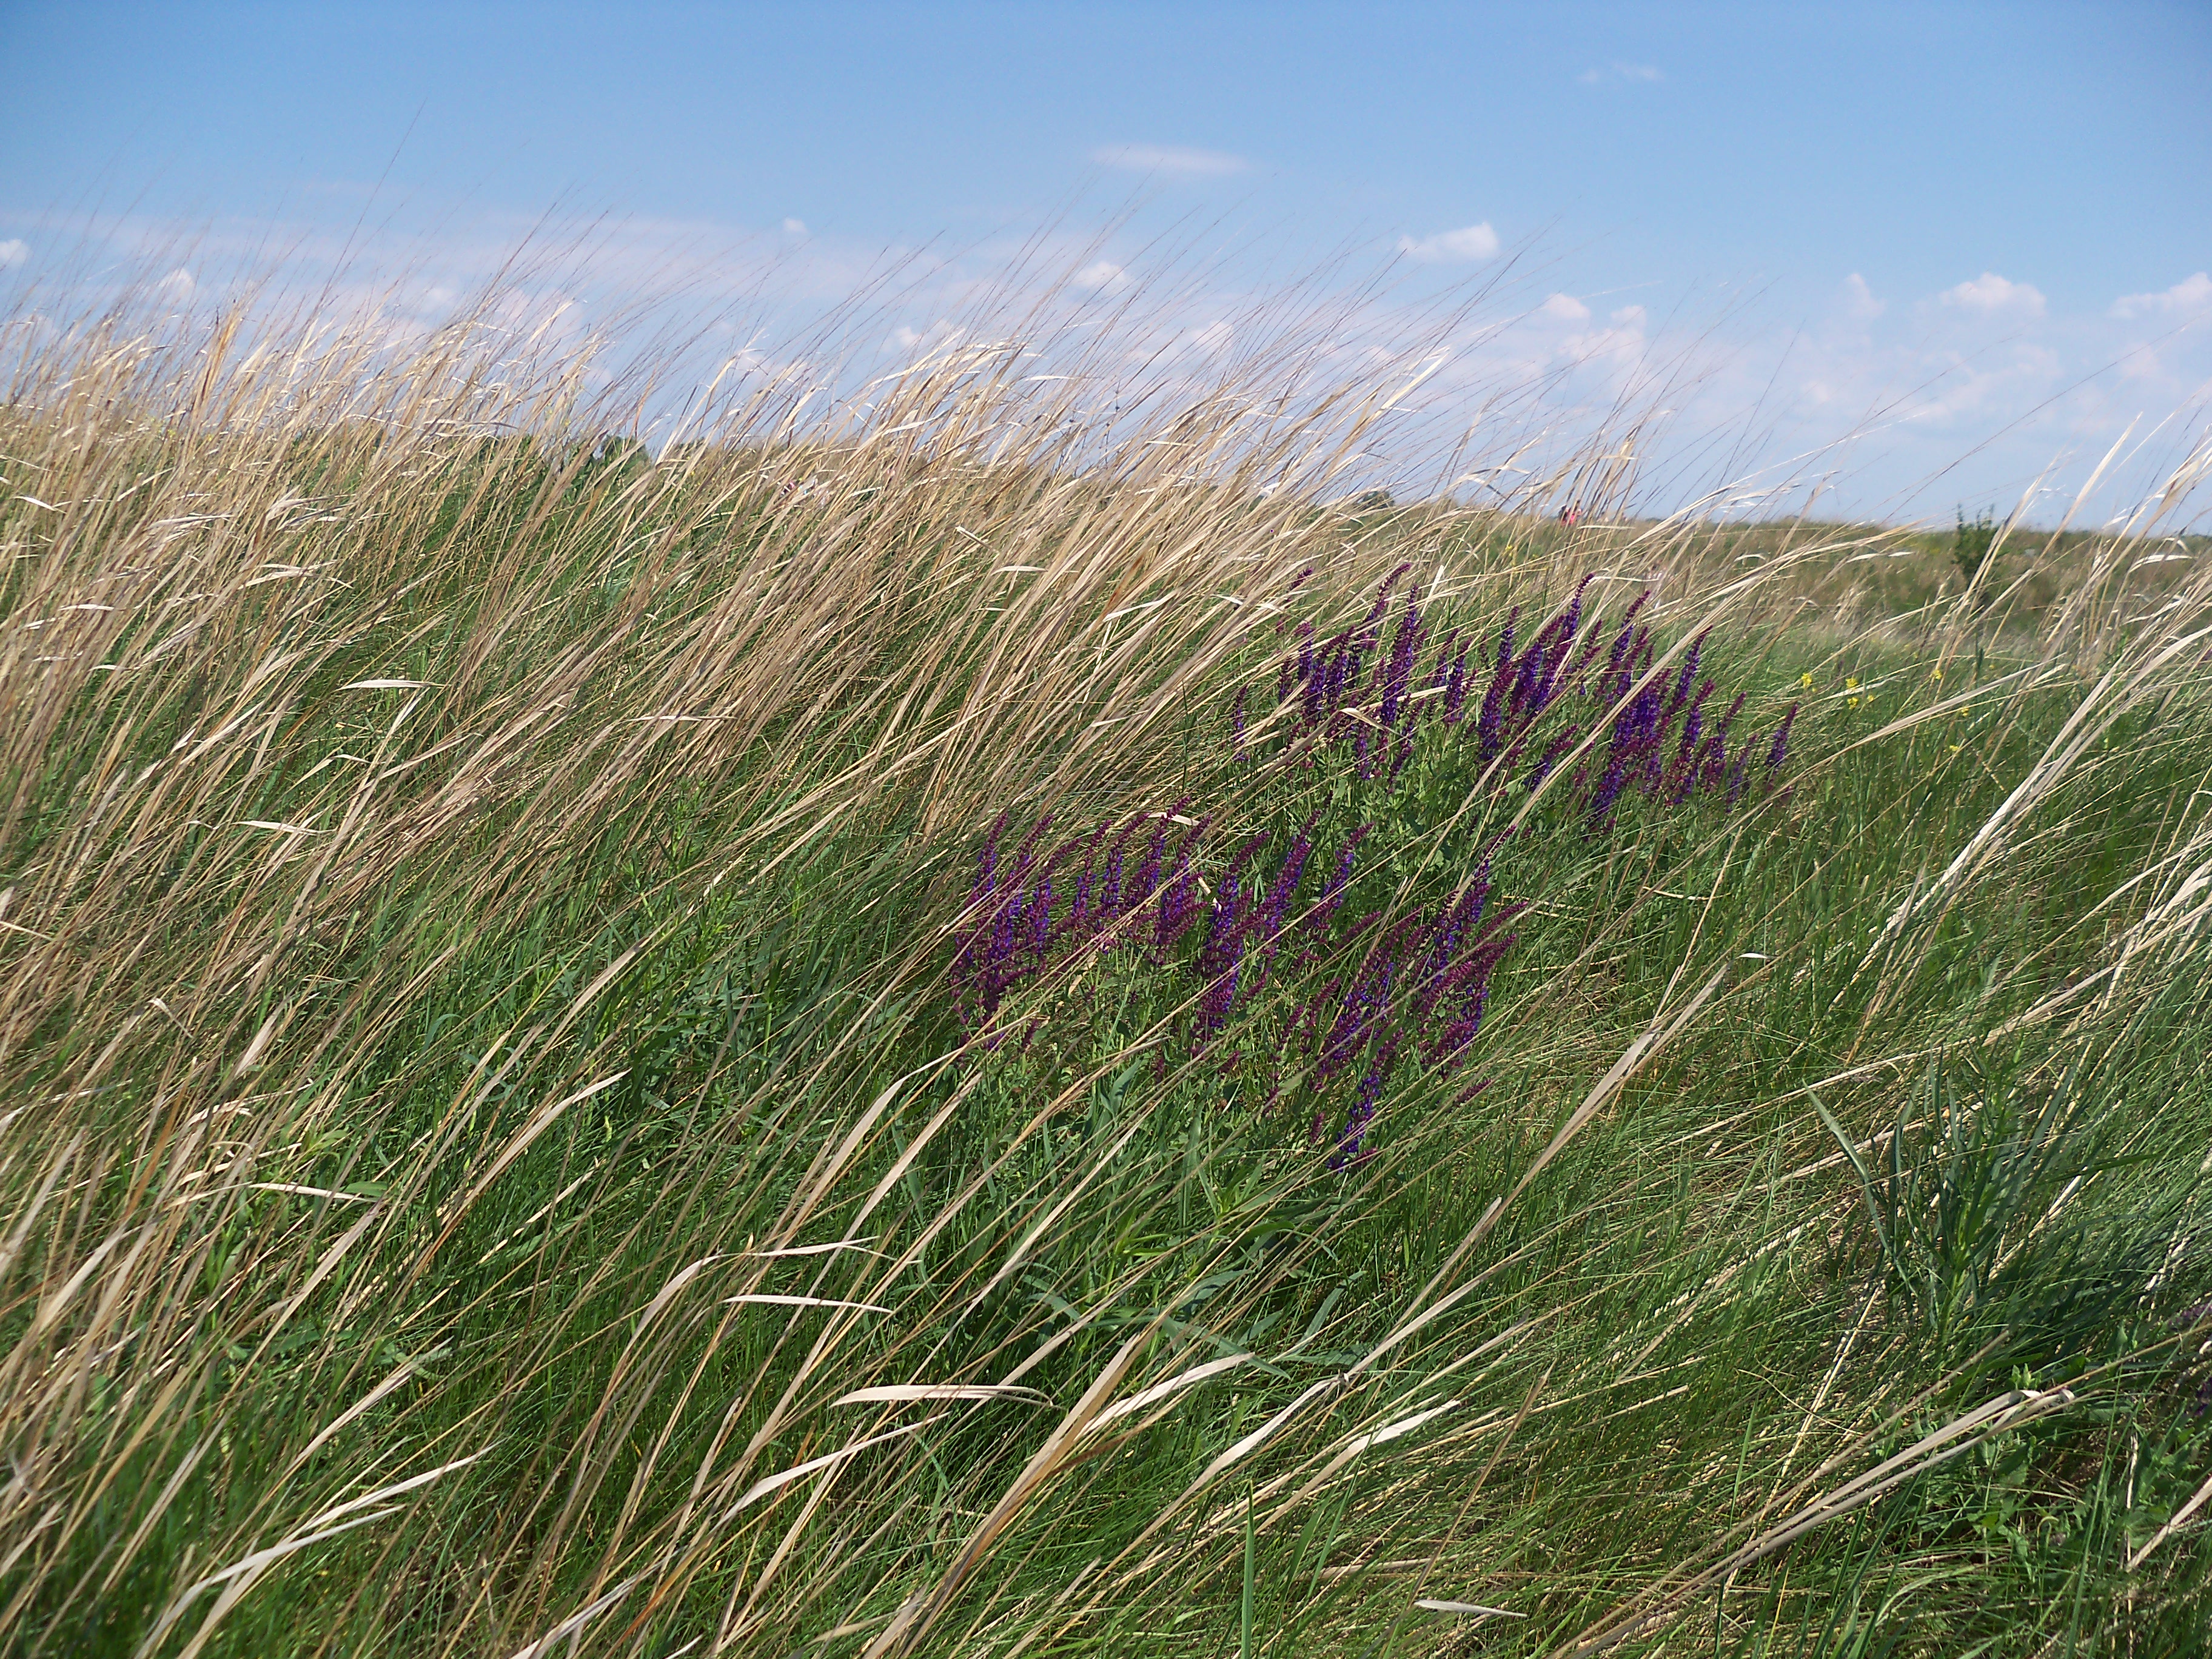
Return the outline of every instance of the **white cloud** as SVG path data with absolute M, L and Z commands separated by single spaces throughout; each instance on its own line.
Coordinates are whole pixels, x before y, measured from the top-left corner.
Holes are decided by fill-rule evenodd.
M 1246 171 L 1250 164 L 1241 156 L 1200 149 L 1145 144 L 1119 144 L 1099 147 L 1091 152 L 1091 161 L 1109 167 L 1150 173 L 1169 173 L 1195 177 L 1222 176 Z
M 0 240 L 0 269 L 10 269 L 23 264 L 28 258 L 28 246 L 21 240 Z
M 1216 358 L 1227 349 L 1232 341 L 1234 331 L 1231 324 L 1224 320 L 1217 320 L 1187 335 L 1185 343 L 1190 349 L 1205 357 Z
M 2014 283 L 1994 272 L 1985 271 L 1979 278 L 1958 284 L 1938 297 L 1943 305 L 1988 313 L 2013 310 L 2032 316 L 2041 316 L 2045 309 L 2045 296 L 2030 284 Z
M 2164 368 L 2157 355 L 2146 346 L 2138 346 L 2126 355 L 2120 362 L 2119 370 L 2124 378 L 2133 380 L 2150 380 L 2159 375 Z
M 1546 300 L 1539 309 L 1546 316 L 1563 322 L 1579 322 L 1587 320 L 1591 313 L 1586 305 L 1563 293 L 1554 293 Z
M 2112 307 L 2112 315 L 2124 319 L 2151 315 L 2185 315 L 2212 308 L 2212 274 L 2201 270 L 2161 292 L 2124 296 Z M 4 255 L 6 245 L 20 247 L 21 244 L 0 245 L 0 255 Z
M 1645 326 L 1647 317 L 1646 308 L 1640 305 L 1632 305 L 1610 313 L 1610 321 L 1622 328 L 1640 331 Z
M 505 330 L 509 335 L 531 345 L 544 340 L 556 344 L 575 342 L 583 331 L 583 314 L 577 299 L 558 289 L 536 290 L 517 289 L 500 295 L 483 313 L 483 322 L 491 328 Z
M 1499 240 L 1492 226 L 1486 222 L 1421 238 L 1401 237 L 1398 250 L 1414 260 L 1434 263 L 1482 261 L 1494 256 L 1499 248 Z
M 188 300 L 195 291 L 196 284 L 189 271 L 180 267 L 173 270 L 155 284 L 155 292 L 165 298 L 179 301 Z
M 785 233 L 794 235 L 804 235 L 807 234 L 807 227 L 804 222 L 795 217 L 787 217 L 781 222 L 781 228 Z
M 1129 280 L 1123 267 L 1103 259 L 1087 265 L 1076 272 L 1072 279 L 1073 285 L 1084 291 L 1116 293 L 1128 286 Z
M 1578 81 L 1586 85 L 1613 83 L 1655 83 L 1664 78 L 1662 71 L 1655 66 L 1616 61 L 1601 68 L 1595 67 L 1585 70 L 1577 76 Z
M 949 343 L 957 343 L 961 337 L 961 331 L 948 319 L 939 318 L 921 331 L 903 325 L 893 328 L 889 338 L 890 343 L 903 350 L 913 351 L 921 347 L 933 350 Z
M 1843 284 L 1844 309 L 1848 315 L 1856 319 L 1869 320 L 1880 316 L 1886 309 L 1886 304 L 1873 294 L 1869 286 L 1860 273 L 1854 271 L 1846 277 Z

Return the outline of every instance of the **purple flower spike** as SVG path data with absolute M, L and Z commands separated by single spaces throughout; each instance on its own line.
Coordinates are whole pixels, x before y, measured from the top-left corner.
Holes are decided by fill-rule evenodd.
M 1686 757 L 1697 748 L 1701 732 L 1704 704 L 1714 688 L 1714 682 L 1709 678 L 1703 681 L 1689 705 L 1678 750 L 1678 757 Z
M 1635 617 L 1651 595 L 1648 589 L 1632 605 L 1624 617 L 1621 628 L 1609 654 L 1607 670 L 1600 683 L 1601 700 L 1610 702 L 1623 696 L 1634 678 L 1633 663 L 1644 635 L 1636 625 Z
M 1370 629 L 1387 615 L 1390 594 L 1397 580 L 1413 568 L 1410 562 L 1403 562 L 1395 568 L 1381 585 L 1376 599 L 1363 625 Z
M 1072 942 L 1079 942 L 1088 937 L 1091 925 L 1091 893 L 1094 875 L 1088 859 L 1078 875 L 1066 921 L 1067 935 Z
M 1770 770 L 1779 769 L 1785 757 L 1789 736 L 1799 707 L 1798 703 L 1793 702 L 1775 732 L 1767 759 L 1767 766 Z
M 1586 574 L 1578 584 L 1566 609 L 1564 637 L 1571 640 L 1578 626 L 1587 590 L 1595 579 L 1594 574 Z
M 1110 921 L 1121 915 L 1123 895 L 1123 843 L 1134 825 L 1134 821 L 1116 835 L 1109 845 L 1098 890 L 1097 914 L 1101 922 Z
M 1549 654 L 1551 665 L 1534 691 L 1534 706 L 1539 710 L 1549 704 L 1564 678 L 1575 635 L 1579 625 L 1584 595 L 1593 578 L 1586 574 L 1579 584 L 1565 612 L 1553 626 L 1555 639 Z
M 1158 888 L 1164 867 L 1170 823 L 1186 803 L 1179 802 L 1156 818 L 1145 859 L 1128 890 L 1121 896 L 1123 909 L 1133 908 L 1147 902 Z
M 1371 1154 L 1363 1147 L 1364 1138 L 1373 1120 L 1389 1077 L 1395 1061 L 1399 1038 L 1395 1033 L 1378 1046 L 1338 1143 L 1338 1149 L 1329 1160 L 1329 1168 L 1340 1171 L 1357 1165 Z
M 1297 831 L 1287 856 L 1265 895 L 1257 915 L 1257 925 L 1267 951 L 1272 956 L 1312 850 L 1311 833 L 1318 815 L 1310 815 Z
M 1010 814 L 1002 813 L 989 830 L 979 855 L 977 877 L 970 890 L 970 901 L 980 900 L 996 890 L 996 871 L 999 844 L 1010 823 Z
M 1316 1085 L 1322 1085 L 1346 1068 L 1387 1021 L 1395 963 L 1386 959 L 1377 964 L 1377 951 L 1370 951 L 1367 964 L 1356 977 L 1324 1042 L 1312 1075 Z
M 1372 831 L 1373 824 L 1364 824 L 1358 827 L 1340 848 L 1337 868 L 1324 889 L 1321 898 L 1307 919 L 1307 926 L 1316 934 L 1325 933 L 1330 920 L 1340 905 L 1352 879 L 1358 844 Z
M 1099 899 L 1099 877 L 1096 872 L 1099 851 L 1113 825 L 1110 821 L 1100 824 L 1085 848 L 1068 921 L 1071 939 L 1077 943 L 1085 942 L 1110 914 Z
M 1195 1023 L 1197 1033 L 1201 1042 L 1219 1031 L 1226 1023 L 1237 994 L 1241 961 L 1232 961 L 1225 971 L 1209 982 L 1200 1000 Z M 1240 939 L 1237 947 L 1242 951 Z
M 1351 636 L 1340 634 L 1330 642 L 1331 649 L 1322 678 L 1322 702 L 1323 711 L 1334 713 L 1339 706 L 1351 681 L 1356 680 L 1356 664 Z
M 1456 724 L 1462 718 L 1467 690 L 1466 663 L 1470 642 L 1462 644 L 1451 664 L 1443 696 L 1443 719 L 1447 724 Z
M 1601 616 L 1592 621 L 1582 647 L 1563 672 L 1563 679 L 1572 678 L 1579 684 L 1604 641 L 1604 618 Z
M 1187 854 L 1179 859 L 1174 875 L 1161 892 L 1155 924 L 1154 944 L 1155 951 L 1164 955 L 1187 930 L 1195 908 L 1194 892 L 1194 878 Z
M 1494 757 L 1502 746 L 1501 726 L 1502 704 L 1505 684 L 1501 677 L 1493 679 L 1483 699 L 1478 720 L 1478 752 L 1485 762 Z
M 1668 711 L 1670 715 L 1681 707 L 1689 694 L 1689 689 L 1695 681 L 1701 649 L 1706 636 L 1706 633 L 1700 633 L 1692 642 L 1686 653 L 1673 693 L 1668 700 Z
M 1421 623 L 1413 594 L 1407 593 L 1404 612 L 1394 638 L 1393 647 L 1384 680 L 1380 720 L 1385 729 L 1395 729 L 1409 690 L 1421 636 Z
M 1197 878 L 1193 861 L 1196 848 L 1202 840 L 1210 820 L 1202 819 L 1185 834 L 1178 851 L 1175 873 L 1161 894 L 1155 928 L 1155 950 L 1164 955 L 1182 936 L 1197 914 Z
M 1523 712 L 1534 712 L 1536 693 L 1543 680 L 1547 639 L 1540 634 L 1518 662 L 1511 694 L 1505 710 L 1509 716 L 1520 716 Z
M 1592 834 L 1601 833 L 1609 823 L 1617 801 L 1626 781 L 1627 760 L 1617 744 L 1616 750 L 1590 802 L 1587 814 L 1588 828 Z
M 1561 756 L 1575 743 L 1580 733 L 1579 725 L 1570 725 L 1548 744 L 1529 777 L 1528 787 L 1532 793 L 1541 787 Z
M 1248 921 L 1241 915 L 1243 875 L 1249 860 L 1267 838 L 1264 831 L 1247 841 L 1219 881 L 1210 909 L 1207 936 L 1198 957 L 1198 972 L 1207 983 L 1200 1005 L 1197 1024 L 1201 1036 L 1218 1031 L 1225 1022 L 1236 999 Z

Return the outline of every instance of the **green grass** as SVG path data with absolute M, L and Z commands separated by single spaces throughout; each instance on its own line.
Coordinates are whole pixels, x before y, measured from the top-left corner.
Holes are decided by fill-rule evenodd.
M 24 366 L 0 426 L 7 490 L 0 1042 L 9 1084 L 0 1232 L 0 1633 L 23 1654 L 1346 1653 L 2076 1654 L 2196 1651 L 2209 1607 L 2202 1510 L 2164 1532 L 2207 1481 L 2207 766 L 2203 586 L 2161 565 L 2154 612 L 2124 543 L 2072 548 L 2008 610 L 1862 582 L 1869 532 L 1770 530 L 1747 586 L 1741 527 L 1418 508 L 1362 514 L 1244 489 L 1259 451 L 1360 441 L 1359 393 L 1263 435 L 1192 404 L 1078 464 L 1045 447 L 979 465 L 970 436 L 1047 397 L 986 349 L 908 379 L 852 433 L 764 402 L 717 447 L 596 459 L 564 365 L 486 393 L 472 362 L 331 365 L 291 404 L 249 364 L 190 422 L 151 421 L 198 367 L 105 368 L 98 343 Z M 1334 1171 L 1309 1125 L 1358 1085 L 1285 1080 L 1296 1010 L 1366 949 L 1347 928 L 1276 975 L 1194 1060 L 1194 977 L 1127 951 L 1073 954 L 1012 994 L 988 1038 L 961 1021 L 953 974 L 978 847 L 1000 815 L 1078 830 L 1188 800 L 1215 819 L 1206 875 L 1251 830 L 1374 824 L 1345 914 L 1433 912 L 1495 837 L 1498 896 L 1527 902 L 1464 1071 L 1395 1073 L 1363 1164 Z M 1234 688 L 1267 702 L 1291 621 L 1348 626 L 1402 556 L 1436 625 L 1493 632 L 1512 602 L 1547 611 L 1586 569 L 1660 568 L 1662 653 L 1711 625 L 1706 662 L 1754 731 L 1802 704 L 1781 789 L 1587 828 L 1561 787 L 1535 799 L 1429 728 L 1401 787 L 1230 752 Z

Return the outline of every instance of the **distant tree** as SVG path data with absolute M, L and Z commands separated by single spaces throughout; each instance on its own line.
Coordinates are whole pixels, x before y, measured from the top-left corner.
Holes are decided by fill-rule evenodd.
M 1953 555 L 1965 584 L 1972 585 L 1987 564 L 2000 527 L 1990 509 L 1984 509 L 1974 521 L 1965 520 L 1962 507 L 1958 510 Z

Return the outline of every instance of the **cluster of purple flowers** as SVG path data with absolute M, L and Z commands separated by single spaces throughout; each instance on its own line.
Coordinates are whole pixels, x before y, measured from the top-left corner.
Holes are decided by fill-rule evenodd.
M 969 924 L 953 965 L 957 1010 L 970 1029 L 988 1026 L 1007 992 L 1109 930 L 1120 939 L 1136 939 L 1133 920 L 1149 912 L 1152 941 L 1160 949 L 1187 930 L 1197 903 L 1194 859 L 1207 825 L 1182 817 L 1183 801 L 1168 811 L 1100 825 L 1091 834 L 1040 850 L 1053 820 L 1047 816 L 1035 825 L 1008 857 L 1002 848 L 1010 821 L 1002 816 L 986 838 L 969 896 Z M 1170 828 L 1177 824 L 1185 831 L 1170 852 Z M 1061 879 L 1073 861 L 1073 880 Z
M 1623 793 L 1633 789 L 1668 806 L 1678 806 L 1701 790 L 1734 806 L 1752 788 L 1764 793 L 1783 766 L 1798 706 L 1793 703 L 1773 731 L 1729 748 L 1729 734 L 1747 698 L 1740 692 L 1708 729 L 1705 713 L 1716 681 L 1698 674 L 1706 635 L 1692 639 L 1672 681 L 1649 679 L 1653 647 L 1647 629 L 1624 628 L 1589 696 L 1604 706 L 1616 706 L 1601 767 L 1594 763 L 1577 769 L 1587 823 L 1594 833 L 1609 828 Z M 1765 768 L 1753 770 L 1753 758 L 1765 748 Z M 1548 751 L 1534 781 L 1540 781 L 1553 757 Z
M 1300 624 L 1297 647 L 1283 663 L 1275 690 L 1279 708 L 1296 696 L 1291 750 L 1311 762 L 1313 750 L 1328 744 L 1348 741 L 1354 750 L 1360 777 L 1372 778 L 1386 760 L 1394 780 L 1411 756 L 1413 730 L 1425 699 L 1442 690 L 1442 679 L 1420 692 L 1414 686 L 1418 659 L 1427 635 L 1414 599 L 1409 591 L 1395 630 L 1387 629 L 1391 590 L 1411 567 L 1403 564 L 1385 580 L 1363 623 L 1317 644 L 1310 622 Z M 1363 704 L 1363 699 L 1374 700 L 1371 714 Z
M 1208 888 L 1195 867 L 1211 820 L 1186 818 L 1180 801 L 1168 811 L 1099 825 L 1089 834 L 1043 848 L 1049 817 L 1035 826 L 1008 857 L 1002 850 L 1007 826 L 1003 817 L 986 839 L 969 896 L 969 925 L 953 965 L 957 1007 L 969 1029 L 988 1028 L 1008 991 L 1092 944 L 1130 949 L 1164 968 L 1197 923 L 1204 922 L 1192 968 L 1205 984 L 1194 1029 L 1200 1043 L 1224 1026 L 1243 994 L 1249 1001 L 1295 923 L 1319 940 L 1342 901 L 1365 828 L 1347 837 L 1316 902 L 1301 915 L 1293 906 L 1314 853 L 1312 818 L 1301 827 L 1272 876 L 1256 872 L 1256 860 L 1270 838 L 1263 833 L 1246 841 Z
M 1100 825 L 1089 834 L 1046 848 L 1047 819 L 1006 855 L 1005 819 L 987 837 L 970 895 L 969 925 L 954 963 L 957 1008 L 969 1029 L 988 1031 L 1007 993 L 1085 946 L 1132 950 L 1157 969 L 1177 966 L 1177 951 L 1194 932 L 1198 944 L 1181 963 L 1200 986 L 1186 1034 L 1192 1059 L 1203 1056 L 1237 1011 L 1255 1002 L 1285 947 L 1296 945 L 1296 966 L 1310 967 L 1322 957 L 1355 873 L 1359 848 L 1373 826 L 1360 826 L 1342 842 L 1310 903 L 1298 901 L 1316 861 L 1313 817 L 1303 823 L 1271 870 L 1261 858 L 1271 837 L 1255 834 L 1234 850 L 1210 886 L 1201 885 L 1195 866 L 1209 822 L 1182 818 L 1180 804 L 1171 811 Z M 1409 1051 L 1443 1073 L 1457 1068 L 1480 1025 L 1493 969 L 1518 937 L 1504 927 L 1523 907 L 1516 904 L 1486 919 L 1491 885 L 1486 854 L 1474 876 L 1433 917 L 1418 914 L 1382 928 L 1380 914 L 1360 918 L 1334 946 L 1367 939 L 1356 967 L 1291 1010 L 1282 1052 L 1300 1056 L 1300 1085 L 1316 1103 L 1312 1136 L 1317 1146 L 1330 1136 L 1328 1095 L 1339 1079 L 1358 1073 L 1359 1091 L 1335 1132 L 1332 1165 L 1341 1169 L 1365 1156 L 1364 1140 L 1393 1072 Z M 1282 1091 L 1279 1061 L 1270 1104 Z
M 1491 853 L 1435 915 L 1369 915 L 1332 935 L 1371 824 L 1351 831 L 1328 858 L 1316 846 L 1316 813 L 1274 854 L 1266 832 L 1209 856 L 1209 818 L 1185 817 L 1188 800 L 1051 843 L 1047 817 L 1007 851 L 1008 821 L 1001 818 L 982 846 L 952 976 L 962 1022 L 994 1046 L 1008 993 L 1085 949 L 1125 951 L 1157 970 L 1188 973 L 1199 988 L 1183 1035 L 1191 1060 L 1206 1057 L 1240 1011 L 1260 1014 L 1264 1058 L 1229 1053 L 1223 1069 L 1257 1061 L 1273 1071 L 1272 1105 L 1288 1087 L 1312 1107 L 1311 1139 L 1340 1170 L 1358 1162 L 1395 1072 L 1412 1056 L 1434 1073 L 1456 1070 L 1477 1036 L 1498 962 L 1515 943 L 1518 903 L 1488 915 Z M 1449 752 L 1472 753 L 1477 789 L 1538 788 L 1573 754 L 1566 792 L 1587 834 L 1608 832 L 1624 798 L 1636 793 L 1675 807 L 1701 791 L 1735 804 L 1748 789 L 1768 790 L 1784 763 L 1796 705 L 1771 732 L 1731 743 L 1743 695 L 1709 721 L 1714 680 L 1699 673 L 1706 638 L 1691 641 L 1675 672 L 1654 674 L 1656 647 L 1641 595 L 1613 628 L 1583 615 L 1589 579 L 1526 641 L 1516 640 L 1517 610 L 1469 673 L 1476 642 L 1452 632 L 1433 642 L 1410 591 L 1392 624 L 1392 592 L 1410 566 L 1386 579 L 1361 624 L 1320 642 L 1308 623 L 1279 674 L 1275 703 L 1290 716 L 1280 760 L 1309 768 L 1348 746 L 1359 778 L 1398 783 L 1424 719 L 1443 729 Z M 1329 957 L 1358 964 L 1319 988 L 1266 1008 L 1261 1000 L 1287 949 L 1298 975 Z M 1230 718 L 1237 760 L 1253 759 L 1249 693 L 1240 690 Z M 1331 1100 L 1355 1077 L 1358 1089 L 1340 1116 Z
M 1511 904 L 1486 920 L 1484 913 L 1491 892 L 1487 856 L 1470 880 L 1432 916 L 1416 913 L 1374 936 L 1354 971 L 1326 985 L 1294 1018 L 1291 1048 L 1306 1063 L 1305 1085 L 1316 1101 L 1309 1138 L 1317 1146 L 1334 1137 L 1331 1167 L 1344 1169 L 1369 1155 L 1364 1141 L 1394 1072 L 1409 1049 L 1440 1074 L 1458 1069 L 1481 1024 L 1493 969 L 1518 938 L 1506 926 L 1527 907 Z M 1341 1123 L 1332 1127 L 1325 1094 L 1336 1079 L 1357 1073 L 1359 1088 Z M 1355 938 L 1374 927 L 1379 918 L 1369 917 L 1352 930 Z M 1485 1079 L 1462 1093 L 1462 1102 L 1486 1085 Z
M 1763 740 L 1767 751 L 1764 774 L 1751 769 L 1760 738 L 1729 750 L 1729 731 L 1745 700 L 1741 694 L 1708 729 L 1706 706 L 1715 682 L 1698 676 L 1705 635 L 1692 641 L 1672 684 L 1646 684 L 1656 650 L 1650 626 L 1638 621 L 1650 592 L 1631 603 L 1601 659 L 1607 629 L 1602 617 L 1583 628 L 1587 576 L 1565 605 L 1516 651 L 1517 607 L 1504 623 L 1473 718 L 1474 756 L 1497 788 L 1519 780 L 1533 791 L 1585 737 L 1583 720 L 1546 721 L 1548 712 L 1579 702 L 1585 721 L 1614 710 L 1596 763 L 1578 764 L 1571 781 L 1591 832 L 1609 827 L 1623 793 L 1633 789 L 1675 806 L 1701 789 L 1735 804 L 1753 783 L 1763 791 L 1783 766 L 1796 706 Z M 1413 753 L 1414 727 L 1429 713 L 1443 726 L 1464 728 L 1481 660 L 1469 677 L 1470 642 L 1448 632 L 1422 672 L 1426 630 L 1411 592 L 1383 651 L 1392 588 L 1410 567 L 1402 566 L 1385 580 L 1363 623 L 1317 644 L 1310 623 L 1300 625 L 1297 647 L 1282 663 L 1275 689 L 1278 707 L 1294 703 L 1284 758 L 1311 767 L 1321 749 L 1349 742 L 1360 778 L 1375 778 L 1388 756 L 1388 779 L 1395 782 Z M 1245 694 L 1240 691 L 1233 723 L 1239 758 L 1245 755 Z

